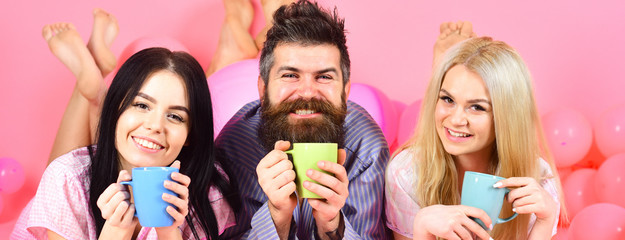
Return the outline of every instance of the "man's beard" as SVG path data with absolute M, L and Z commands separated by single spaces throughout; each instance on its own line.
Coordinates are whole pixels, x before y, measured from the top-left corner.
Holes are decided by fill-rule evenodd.
M 340 149 L 343 147 L 344 135 L 343 125 L 347 111 L 344 96 L 342 96 L 341 107 L 336 107 L 328 101 L 316 99 L 307 100 L 299 99 L 283 102 L 274 106 L 273 107 L 266 92 L 261 104 L 261 125 L 258 133 L 264 148 L 268 151 L 274 150 L 275 141 L 284 140 L 293 143 L 306 143 L 310 142 L 329 143 L 337 143 Z M 294 112 L 299 109 L 308 109 L 321 114 L 321 117 L 310 119 L 294 119 L 293 123 L 289 123 L 289 114 Z

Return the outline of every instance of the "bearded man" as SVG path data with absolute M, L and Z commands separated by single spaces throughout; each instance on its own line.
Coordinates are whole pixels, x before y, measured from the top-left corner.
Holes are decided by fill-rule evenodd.
M 242 207 L 237 214 L 237 224 L 225 231 L 223 238 L 276 239 L 388 239 L 384 226 L 383 211 L 384 172 L 389 156 L 389 150 L 381 130 L 364 109 L 351 101 L 346 101 L 350 88 L 350 62 L 346 44 L 344 21 L 337 16 L 336 9 L 331 13 L 308 1 L 301 1 L 279 8 L 274 15 L 273 25 L 269 31 L 261 53 L 258 86 L 260 99 L 244 106 L 222 130 L 216 141 L 217 156 L 223 158 L 224 167 L 233 173 L 230 180 L 235 183 L 241 196 Z M 319 168 L 331 174 L 308 169 L 307 176 L 320 183 L 305 182 L 303 187 L 321 196 L 321 199 L 297 199 L 295 192 L 295 173 L 292 163 L 285 152 L 294 142 L 330 142 L 339 144 L 338 163 L 323 161 L 318 162 Z

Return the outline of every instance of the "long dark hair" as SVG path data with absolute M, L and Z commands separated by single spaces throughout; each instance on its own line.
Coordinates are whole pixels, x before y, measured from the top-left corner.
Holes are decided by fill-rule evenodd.
M 218 227 L 216 218 L 208 197 L 208 190 L 211 185 L 220 190 L 234 210 L 239 204 L 237 194 L 231 185 L 215 168 L 216 159 L 214 153 L 212 109 L 211 99 L 204 73 L 199 63 L 190 55 L 184 52 L 173 52 L 164 48 L 150 48 L 141 51 L 130 57 L 120 68 L 112 82 L 103 103 L 102 111 L 97 133 L 97 149 L 93 152 L 90 148 L 92 162 L 90 172 L 90 205 L 96 224 L 96 231 L 99 236 L 105 222 L 96 203 L 98 198 L 111 183 L 115 183 L 120 170 L 119 165 L 118 152 L 115 145 L 115 131 L 119 117 L 131 103 L 150 74 L 160 70 L 167 70 L 178 75 L 183 79 L 189 100 L 190 118 L 190 127 L 187 142 L 177 157 L 181 162 L 180 172 L 192 178 L 189 188 L 189 197 L 190 211 L 186 218 L 187 223 L 198 240 L 198 227 L 208 236 L 212 239 L 218 239 Z M 200 226 L 195 226 L 192 218 L 195 217 Z

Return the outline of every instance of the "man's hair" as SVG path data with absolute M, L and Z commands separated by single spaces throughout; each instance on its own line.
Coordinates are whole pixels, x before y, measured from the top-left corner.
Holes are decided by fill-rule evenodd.
M 267 31 L 267 37 L 261 52 L 260 63 L 260 74 L 265 84 L 268 84 L 269 74 L 274 62 L 274 50 L 280 44 L 294 44 L 305 46 L 328 44 L 337 47 L 340 53 L 340 60 L 343 82 L 345 84 L 349 81 L 350 69 L 350 61 L 346 43 L 346 39 L 344 27 L 344 19 L 339 18 L 336 7 L 332 13 L 320 7 L 317 3 L 306 0 L 301 0 L 286 6 L 282 6 L 274 12 L 273 21 L 273 26 Z

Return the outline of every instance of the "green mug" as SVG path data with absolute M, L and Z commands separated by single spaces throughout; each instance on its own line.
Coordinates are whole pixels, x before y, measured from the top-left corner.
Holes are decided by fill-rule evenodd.
M 336 163 L 337 161 L 338 144 L 334 143 L 292 143 L 292 149 L 284 151 L 292 156 L 293 163 L 296 174 L 296 179 L 295 179 L 297 194 L 302 198 L 322 198 L 322 197 L 304 188 L 303 185 L 304 181 L 308 181 L 319 184 L 319 183 L 310 179 L 306 174 L 306 170 L 311 169 L 316 170 L 327 174 L 331 174 L 318 168 L 317 163 L 322 160 Z
M 461 200 L 461 205 L 469 206 L 479 208 L 485 211 L 490 218 L 493 226 L 497 224 L 509 221 L 515 218 L 519 214 L 515 213 L 510 217 L 503 219 L 499 218 L 504 199 L 507 194 L 510 190 L 507 188 L 494 188 L 493 185 L 499 181 L 504 180 L 505 178 L 497 176 L 476 172 L 466 171 L 464 175 Z M 472 219 L 482 226 L 483 229 L 489 230 L 482 221 L 476 218 L 470 217 Z

